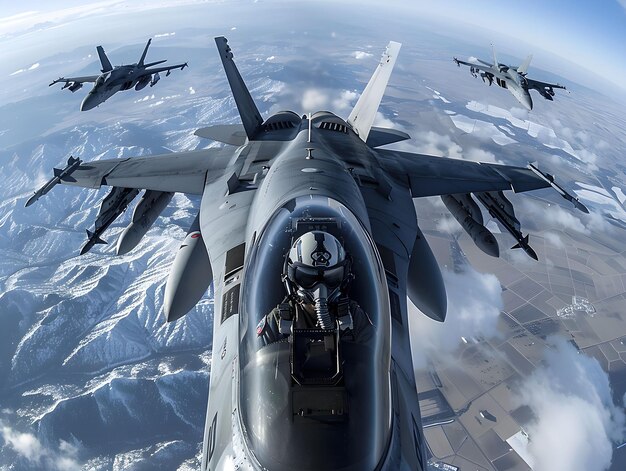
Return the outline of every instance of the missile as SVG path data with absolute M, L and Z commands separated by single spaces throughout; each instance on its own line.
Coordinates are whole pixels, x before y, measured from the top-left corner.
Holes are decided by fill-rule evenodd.
M 139 190 L 130 188 L 113 187 L 106 197 L 102 201 L 98 215 L 94 225 L 95 229 L 93 233 L 87 230 L 88 239 L 81 249 L 80 254 L 81 255 L 89 251 L 95 244 L 106 244 L 107 242 L 100 237 L 104 232 L 126 209 L 139 192 Z
M 212 281 L 212 271 L 209 257 L 200 231 L 198 214 L 195 219 L 177 253 L 166 282 L 163 307 L 167 322 L 171 322 L 180 318 L 193 308 L 207 290 Z
M 579 199 L 573 196 L 562 188 L 562 187 L 555 182 L 554 176 L 543 172 L 539 170 L 535 163 L 529 163 L 528 168 L 540 178 L 546 182 L 554 189 L 565 199 L 569 201 L 579 210 L 583 212 L 588 214 L 589 212 L 585 205 L 580 202 Z
M 83 162 L 78 158 L 70 156 L 67 162 L 67 166 L 63 169 L 54 168 L 54 177 L 47 182 L 30 197 L 25 204 L 25 208 L 31 205 L 41 197 L 47 194 L 51 189 L 62 181 L 70 181 L 68 182 L 76 181 L 71 175 L 80 165 Z
M 516 240 L 517 244 L 512 247 L 512 249 L 522 248 L 531 258 L 538 260 L 537 254 L 528 243 L 529 235 L 523 236 L 519 221 L 515 216 L 513 206 L 500 190 L 496 192 L 483 192 L 474 194 L 485 208 L 489 211 L 490 215 L 496 219 L 506 231 L 510 233 Z
M 442 195 L 441 198 L 445 205 L 452 215 L 459 223 L 465 231 L 472 239 L 478 248 L 488 255 L 495 257 L 499 257 L 499 248 L 497 240 L 494 236 L 482 223 L 482 215 L 478 207 L 469 194 L 464 195 Z M 478 213 L 480 222 L 472 215 Z M 471 201 L 471 205 L 466 202 Z
M 118 255 L 123 255 L 135 248 L 173 197 L 173 193 L 147 190 L 144 194 L 134 210 L 131 223 L 122 233 L 118 239 L 116 253 Z
M 518 239 L 518 243 L 514 245 L 514 246 L 510 248 L 513 249 L 522 248 L 529 256 L 535 260 L 538 260 L 538 257 L 536 253 L 528 243 L 529 237 L 528 233 L 526 236 L 521 238 L 522 239 Z

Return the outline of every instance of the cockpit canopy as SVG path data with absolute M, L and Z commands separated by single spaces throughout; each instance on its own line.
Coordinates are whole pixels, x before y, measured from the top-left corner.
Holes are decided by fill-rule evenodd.
M 95 86 L 99 86 L 103 84 L 109 76 L 111 72 L 107 72 L 102 74 L 96 79 Z
M 375 469 L 385 454 L 389 438 L 391 419 L 390 386 L 390 316 L 388 295 L 384 270 L 371 239 L 359 221 L 346 207 L 329 198 L 308 196 L 293 200 L 278 210 L 255 241 L 249 255 L 244 278 L 241 312 L 242 347 L 240 361 L 239 411 L 248 447 L 261 465 L 274 470 L 352 470 Z M 286 269 L 286 258 L 295 240 L 309 231 L 324 231 L 339 240 L 350 260 L 352 278 L 343 296 L 353 319 L 352 329 L 342 330 L 338 322 L 332 331 L 323 329 L 318 324 L 305 327 L 295 324 L 268 343 L 259 337 L 269 313 L 280 305 L 285 310 L 287 293 L 283 277 Z

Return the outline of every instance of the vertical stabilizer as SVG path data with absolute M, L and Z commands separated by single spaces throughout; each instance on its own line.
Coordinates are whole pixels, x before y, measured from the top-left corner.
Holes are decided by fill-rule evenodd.
M 138 63 L 139 66 L 144 66 L 145 57 L 146 57 L 148 50 L 149 47 L 151 43 L 151 38 L 150 38 L 147 43 L 142 54 Z
M 248 139 L 252 140 L 263 122 L 263 120 L 235 64 L 233 60 L 233 55 L 225 37 L 216 37 L 215 40 L 226 75 Z
M 391 41 L 388 45 L 383 55 L 379 64 L 351 113 L 347 121 L 363 141 L 366 141 L 374 120 L 401 47 L 400 43 Z
M 526 74 L 531 61 L 533 56 L 531 53 L 522 64 L 517 68 L 517 72 L 521 74 Z
M 113 68 L 102 46 L 97 46 L 97 50 L 101 64 L 102 68 L 101 67 L 101 72 L 108 72 L 112 70 L 113 70 Z
M 492 49 L 493 61 L 493 67 L 497 69 L 499 69 L 499 65 L 496 53 L 495 47 L 492 43 L 491 45 Z

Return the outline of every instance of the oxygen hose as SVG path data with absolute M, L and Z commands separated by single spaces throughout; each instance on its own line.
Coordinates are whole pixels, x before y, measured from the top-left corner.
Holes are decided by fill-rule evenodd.
M 332 320 L 330 315 L 326 298 L 315 298 L 315 310 L 319 324 L 322 329 L 332 329 L 333 325 Z

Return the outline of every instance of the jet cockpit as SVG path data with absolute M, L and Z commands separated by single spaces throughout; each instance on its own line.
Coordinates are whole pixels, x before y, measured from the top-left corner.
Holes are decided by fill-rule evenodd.
M 391 433 L 390 362 L 390 311 L 385 272 L 375 246 L 360 222 L 344 205 L 325 197 L 299 197 L 280 208 L 255 240 L 245 270 L 241 311 L 241 353 L 239 361 L 239 419 L 248 449 L 261 465 L 277 470 L 306 470 L 331 469 L 352 470 L 375 469 L 385 456 Z M 287 259 L 294 242 L 304 234 L 312 232 L 329 234 L 343 246 L 349 263 L 340 298 L 349 299 L 352 325 L 347 327 L 334 318 L 332 325 L 311 324 L 307 326 L 292 323 L 272 342 L 261 342 L 260 335 L 270 311 L 289 302 L 298 303 L 285 282 Z M 301 456 L 308 456 L 307 462 L 302 462 Z

